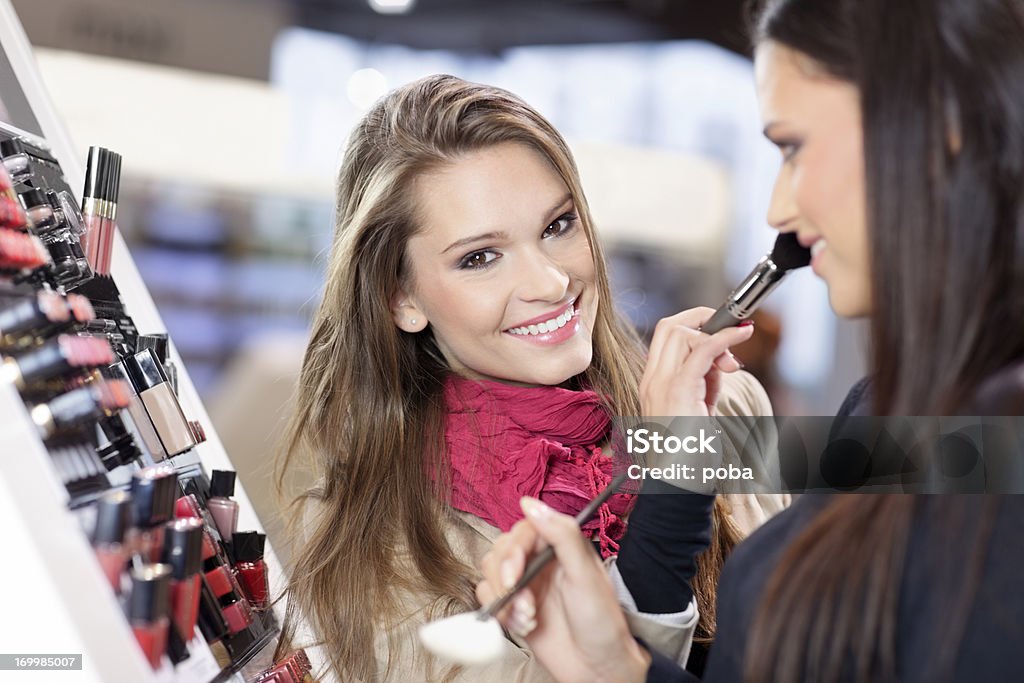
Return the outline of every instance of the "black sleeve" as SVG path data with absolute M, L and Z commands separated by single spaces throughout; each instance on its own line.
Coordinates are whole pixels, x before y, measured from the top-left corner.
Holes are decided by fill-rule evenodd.
M 652 660 L 645 679 L 645 683 L 699 683 L 700 679 L 684 669 L 680 668 L 676 663 L 667 657 L 653 650 L 649 650 Z
M 690 581 L 696 572 L 696 557 L 710 544 L 710 522 L 715 496 L 685 492 L 667 483 L 652 479 L 645 481 L 634 510 L 629 516 L 627 531 L 621 542 L 617 563 L 618 571 L 641 613 L 674 613 L 685 610 L 693 597 Z

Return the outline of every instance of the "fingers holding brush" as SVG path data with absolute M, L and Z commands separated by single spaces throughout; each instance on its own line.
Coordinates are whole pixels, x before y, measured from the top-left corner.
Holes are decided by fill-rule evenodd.
M 580 532 L 579 523 L 571 517 L 560 514 L 538 500 L 525 498 L 520 502 L 526 518 L 500 539 L 484 561 L 485 580 L 477 587 L 477 595 L 483 604 L 502 593 L 506 580 L 521 574 L 524 560 L 529 560 L 540 547 L 551 545 L 556 557 L 498 616 L 509 631 L 522 634 L 536 656 L 557 680 L 565 682 L 604 680 L 643 681 L 647 664 L 646 655 L 631 636 L 603 564 L 591 545 Z M 503 577 L 503 568 L 510 573 Z

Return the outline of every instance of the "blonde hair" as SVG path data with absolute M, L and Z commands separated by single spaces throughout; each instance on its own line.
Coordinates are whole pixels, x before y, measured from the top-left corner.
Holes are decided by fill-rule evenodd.
M 336 224 L 324 291 L 303 362 L 295 410 L 286 431 L 275 478 L 280 492 L 289 473 L 306 462 L 323 486 L 300 494 L 293 503 L 292 530 L 297 530 L 305 504 L 316 499 L 318 516 L 296 557 L 287 589 L 288 603 L 280 651 L 292 645 L 301 614 L 328 655 L 330 667 L 341 680 L 379 678 L 374 645 L 376 632 L 388 632 L 401 616 L 395 595 L 407 589 L 429 596 L 433 613 L 446 614 L 474 607 L 473 570 L 459 562 L 444 537 L 448 475 L 442 447 L 444 414 L 441 391 L 449 370 L 429 328 L 418 334 L 402 333 L 394 324 L 389 303 L 408 274 L 404 256 L 409 237 L 421 228 L 411 188 L 417 178 L 474 151 L 509 142 L 527 145 L 546 159 L 568 187 L 594 255 L 599 304 L 593 331 L 593 362 L 571 385 L 592 388 L 605 398 L 611 411 L 632 416 L 641 413 L 637 391 L 643 363 L 642 344 L 612 307 L 606 266 L 569 147 L 548 121 L 510 92 L 448 76 L 431 76 L 398 88 L 375 105 L 351 133 L 337 183 Z M 403 551 L 403 563 L 396 562 L 396 547 Z

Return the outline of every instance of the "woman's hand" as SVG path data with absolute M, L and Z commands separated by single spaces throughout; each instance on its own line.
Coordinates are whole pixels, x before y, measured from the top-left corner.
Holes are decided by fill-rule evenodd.
M 631 636 L 603 564 L 582 535 L 573 518 L 556 512 L 543 503 L 531 498 L 522 498 L 522 507 L 526 517 L 499 538 L 482 560 L 484 579 L 475 590 L 481 604 L 487 604 L 512 586 L 520 577 L 529 558 L 546 542 L 554 548 L 556 557 L 497 617 L 505 627 L 525 639 L 538 659 L 560 683 L 643 682 L 650 663 L 650 656 Z
M 728 348 L 748 340 L 753 334 L 753 325 L 726 328 L 710 336 L 698 330 L 713 314 L 714 309 L 699 306 L 660 320 L 655 329 L 639 390 L 643 415 L 651 417 L 694 416 L 712 416 L 719 392 L 721 373 L 735 372 L 743 367 Z

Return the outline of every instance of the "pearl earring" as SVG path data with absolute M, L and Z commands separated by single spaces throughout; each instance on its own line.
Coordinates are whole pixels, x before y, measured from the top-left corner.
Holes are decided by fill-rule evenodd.
M 410 324 L 415 325 L 417 324 L 417 319 L 413 318 L 414 319 L 410 319 Z

